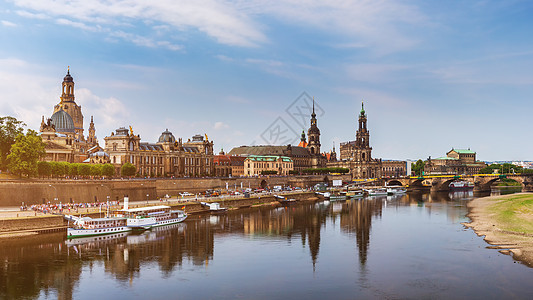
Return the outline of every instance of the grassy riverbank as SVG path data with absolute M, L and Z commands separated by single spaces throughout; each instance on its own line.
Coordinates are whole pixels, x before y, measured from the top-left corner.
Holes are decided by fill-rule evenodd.
M 487 208 L 489 213 L 494 214 L 495 221 L 498 223 L 498 227 L 502 230 L 519 234 L 533 235 L 533 194 L 512 194 L 492 204 Z
M 479 236 L 483 236 L 486 241 L 497 248 L 502 249 L 501 253 L 512 254 L 515 259 L 521 261 L 533 268 L 533 193 L 521 193 L 517 194 L 480 198 L 472 200 L 468 205 L 470 209 L 468 216 L 472 221 L 471 223 L 463 224 L 474 229 Z

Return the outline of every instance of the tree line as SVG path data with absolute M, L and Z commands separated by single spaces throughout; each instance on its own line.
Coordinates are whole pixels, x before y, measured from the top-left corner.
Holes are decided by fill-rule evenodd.
M 49 177 L 59 178 L 63 177 L 76 178 L 80 177 L 84 178 L 97 177 L 105 177 L 109 178 L 115 176 L 115 167 L 111 164 L 90 164 L 78 163 L 56 162 L 37 161 L 37 173 L 40 178 Z

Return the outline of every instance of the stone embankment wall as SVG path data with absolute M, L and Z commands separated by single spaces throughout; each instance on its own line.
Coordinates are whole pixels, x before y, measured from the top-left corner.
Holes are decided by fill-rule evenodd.
M 277 185 L 299 187 L 305 188 L 320 182 L 336 179 L 351 180 L 346 176 L 317 176 L 264 177 L 240 178 L 192 178 L 145 180 L 134 179 L 128 180 L 55 180 L 46 181 L 42 180 L 28 181 L 0 181 L 0 206 L 19 206 L 23 203 L 27 205 L 49 203 L 60 203 L 105 202 L 108 196 L 111 201 L 122 200 L 126 194 L 131 201 L 153 200 L 167 195 L 175 197 L 181 192 L 199 193 L 209 189 L 225 189 L 227 185 L 229 189 L 238 188 L 248 188 L 273 187 Z
M 10 219 L 0 219 L 0 235 L 7 232 L 22 231 L 48 231 L 56 229 L 61 229 L 66 228 L 62 216 L 41 216 L 37 217 L 22 218 Z

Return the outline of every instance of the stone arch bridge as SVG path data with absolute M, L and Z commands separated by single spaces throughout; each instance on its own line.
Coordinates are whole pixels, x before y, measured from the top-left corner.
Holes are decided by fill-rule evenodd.
M 510 179 L 514 180 L 522 185 L 522 190 L 526 192 L 533 192 L 533 174 L 475 174 L 473 175 L 435 175 L 413 176 L 401 178 L 385 179 L 384 180 L 387 185 L 399 185 L 406 186 L 413 190 L 429 188 L 433 191 L 449 191 L 449 184 L 458 180 L 471 182 L 474 186 L 474 192 L 483 192 L 490 191 L 492 184 L 503 179 Z

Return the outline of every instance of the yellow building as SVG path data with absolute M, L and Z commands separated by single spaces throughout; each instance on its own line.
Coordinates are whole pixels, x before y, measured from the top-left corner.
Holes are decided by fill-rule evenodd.
M 213 151 L 213 142 L 206 139 L 201 135 L 195 135 L 184 144 L 181 138 L 177 140 L 174 136 L 168 129 L 163 132 L 156 143 L 141 142 L 141 135 L 134 135 L 131 126 L 129 132 L 127 128 L 122 127 L 113 132 L 109 136 L 105 138 L 105 151 L 109 156 L 110 162 L 115 166 L 117 174 L 120 174 L 120 169 L 122 165 L 128 162 L 135 166 L 138 174 L 144 176 L 157 177 L 161 176 L 190 177 L 211 176 L 214 174 Z
M 264 171 L 270 171 L 274 172 L 275 171 L 277 175 L 289 175 L 289 172 L 294 169 L 293 162 L 291 158 L 284 156 L 271 156 L 267 155 L 261 156 L 252 155 L 246 157 L 244 161 L 244 172 L 245 176 L 251 176 L 262 175 Z

